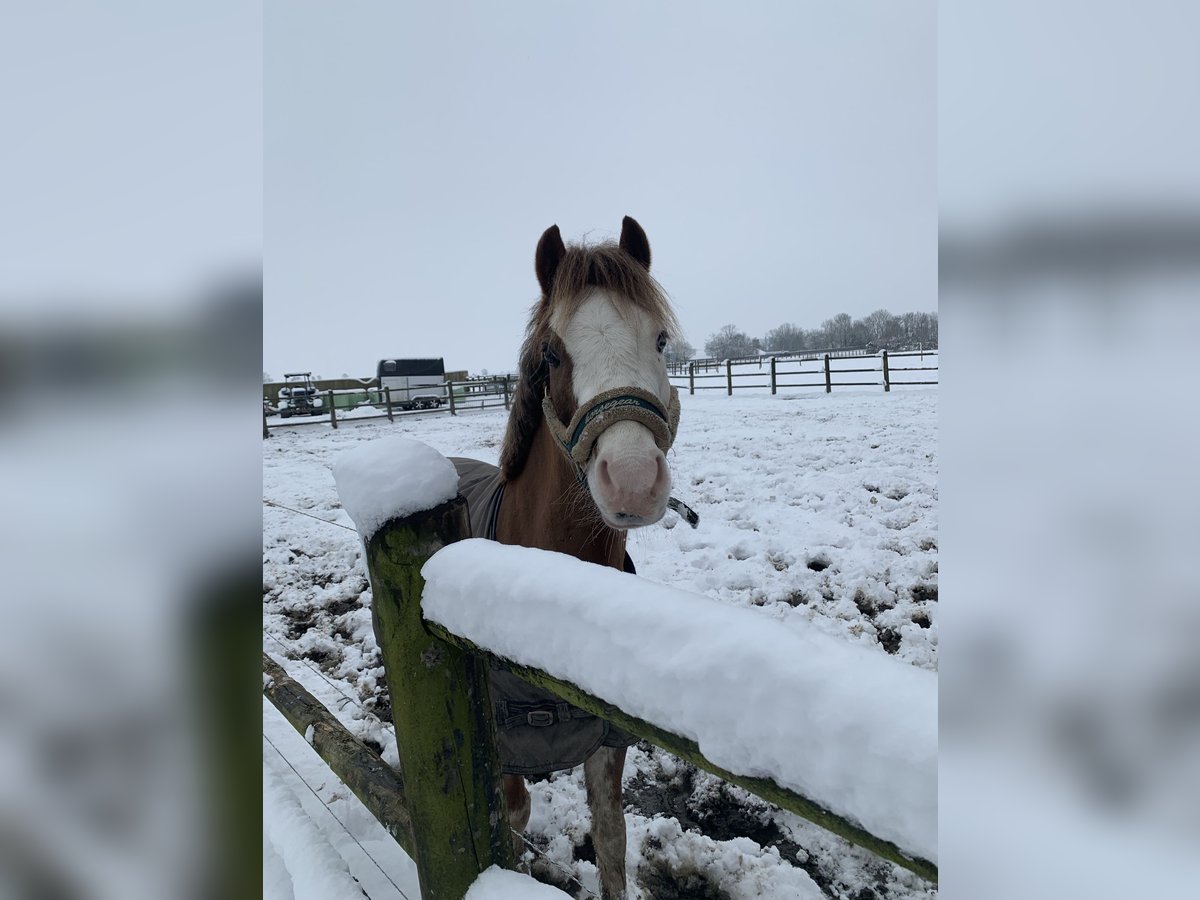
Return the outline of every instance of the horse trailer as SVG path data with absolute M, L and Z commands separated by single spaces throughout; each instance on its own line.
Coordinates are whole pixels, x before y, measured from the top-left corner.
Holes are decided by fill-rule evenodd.
M 392 405 L 402 409 L 430 409 L 439 407 L 447 401 L 444 362 L 442 358 L 420 359 L 385 359 L 378 362 L 377 373 L 381 392 L 385 388 L 389 389 Z

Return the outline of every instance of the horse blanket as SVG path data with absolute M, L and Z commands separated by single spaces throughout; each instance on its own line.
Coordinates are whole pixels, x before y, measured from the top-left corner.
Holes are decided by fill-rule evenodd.
M 502 770 L 506 773 L 535 776 L 578 766 L 600 746 L 625 747 L 637 742 L 636 737 L 532 684 L 494 664 L 489 670 L 489 680 L 494 709 Z M 505 488 L 496 466 L 465 458 L 450 458 L 459 475 L 459 493 L 467 501 L 472 536 L 495 540 L 497 519 Z M 633 564 L 626 554 L 625 571 L 634 572 Z

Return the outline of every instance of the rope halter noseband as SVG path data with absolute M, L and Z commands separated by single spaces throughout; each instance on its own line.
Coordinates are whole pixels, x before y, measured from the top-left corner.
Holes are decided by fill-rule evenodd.
M 586 483 L 585 467 L 602 432 L 618 421 L 632 421 L 640 423 L 650 430 L 659 449 L 665 453 L 674 443 L 680 417 L 680 407 L 677 388 L 671 386 L 668 409 L 664 411 L 660 400 L 651 392 L 631 386 L 619 387 L 599 394 L 578 408 L 568 424 L 564 425 L 555 410 L 547 386 L 542 403 L 545 420 L 560 447 L 575 468 L 581 483 Z M 672 496 L 667 503 L 695 529 L 700 519 L 696 513 Z
M 568 425 L 564 425 L 557 415 L 547 389 L 542 402 L 544 416 L 558 443 L 578 469 L 585 466 L 601 433 L 611 425 L 623 420 L 639 422 L 650 430 L 658 447 L 665 452 L 672 446 L 677 431 L 680 413 L 677 388 L 671 387 L 669 412 L 664 412 L 658 398 L 648 391 L 630 386 L 605 391 L 579 407 Z

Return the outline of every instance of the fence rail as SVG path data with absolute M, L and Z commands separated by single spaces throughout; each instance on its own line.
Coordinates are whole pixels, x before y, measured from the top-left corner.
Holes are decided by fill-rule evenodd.
M 687 387 L 689 393 L 694 395 L 696 391 L 724 389 L 730 397 L 736 389 L 769 388 L 773 396 L 781 388 L 824 388 L 828 394 L 836 387 L 882 387 L 885 392 L 890 392 L 893 386 L 936 385 L 938 380 L 894 380 L 891 373 L 897 371 L 938 371 L 937 366 L 891 366 L 891 360 L 918 357 L 923 363 L 928 355 L 937 358 L 937 351 L 902 351 L 894 353 L 884 350 L 879 355 L 844 351 L 837 355 L 831 352 L 819 357 L 759 357 L 751 359 L 725 360 L 717 364 L 710 361 L 690 362 L 684 370 L 675 369 L 669 376 L 678 388 Z M 838 368 L 831 364 L 835 360 L 878 360 L 878 366 Z M 879 381 L 839 380 L 845 376 L 862 375 L 869 373 L 879 373 Z M 816 382 L 780 380 L 793 376 L 820 376 L 824 380 Z M 803 362 L 821 362 L 821 369 L 803 368 Z M 724 384 L 696 384 L 706 379 L 722 379 Z M 769 381 L 745 381 L 767 375 Z
M 298 732 L 307 737 L 311 728 L 311 745 L 332 770 L 363 803 L 410 856 L 413 846 L 412 825 L 402 779 L 399 774 L 376 753 L 355 737 L 310 693 L 291 677 L 264 652 L 263 656 L 264 694 Z
M 477 655 L 572 704 L 610 722 L 640 739 L 646 740 L 732 784 L 736 785 L 853 843 L 932 881 L 937 882 L 937 867 L 930 862 L 906 856 L 895 844 L 876 837 L 864 829 L 807 798 L 769 779 L 734 773 L 715 764 L 704 757 L 697 743 L 625 712 L 614 705 L 592 695 L 572 683 L 535 668 L 520 665 L 491 653 L 435 623 L 426 621 L 425 626 L 429 632 L 449 644 Z

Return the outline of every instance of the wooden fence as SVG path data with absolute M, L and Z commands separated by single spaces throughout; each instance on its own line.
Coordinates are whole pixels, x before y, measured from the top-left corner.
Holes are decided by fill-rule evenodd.
M 736 360 L 689 362 L 685 370 L 678 370 L 670 376 L 679 389 L 685 385 L 693 396 L 697 390 L 724 390 L 731 396 L 735 389 L 766 388 L 774 395 L 780 389 L 797 388 L 822 389 L 828 394 L 836 387 L 882 387 L 886 393 L 894 386 L 937 385 L 937 351 L 908 351 L 892 353 L 886 350 L 878 354 L 845 351 L 826 353 L 819 357 L 764 357 Z M 872 365 L 833 366 L 834 359 L 840 361 L 872 361 Z M 893 377 L 896 372 L 906 373 L 898 378 Z M 907 373 L 934 373 L 932 376 Z M 712 380 L 720 381 L 713 384 L 703 383 Z
M 874 356 L 881 348 L 859 347 L 847 348 L 833 348 L 818 350 L 792 351 L 776 353 L 760 354 L 730 358 L 734 366 L 755 364 L 763 360 L 773 357 L 781 362 L 792 361 L 820 360 L 827 355 L 834 359 Z M 723 368 L 727 360 L 709 357 L 668 364 L 668 374 L 673 377 L 681 377 L 686 375 L 690 366 L 694 366 L 697 371 Z M 925 349 L 926 354 L 936 354 L 937 348 Z
M 822 389 L 827 393 L 842 387 L 881 387 L 887 393 L 895 386 L 937 385 L 937 350 L 870 353 L 854 350 L 834 350 L 817 357 L 805 354 L 718 361 L 708 359 L 671 367 L 668 374 L 677 388 L 685 387 L 692 396 L 699 390 L 725 390 L 728 396 L 741 389 L 769 389 L 773 396 L 781 389 Z M 393 400 L 389 388 L 370 387 L 347 390 L 327 390 L 321 394 L 323 402 L 320 415 L 275 420 L 263 410 L 263 437 L 268 437 L 272 428 L 328 423 L 336 429 L 340 420 L 360 421 L 444 412 L 454 415 L 463 410 L 509 409 L 518 376 L 508 375 L 442 383 L 447 389 L 446 401 L 438 407 L 406 410 Z M 832 361 L 870 361 L 872 365 L 841 367 Z
M 271 429 L 309 424 L 329 424 L 336 429 L 340 421 L 359 421 L 383 419 L 394 421 L 397 417 L 425 415 L 438 412 L 449 412 L 452 416 L 463 410 L 478 410 L 494 408 L 509 409 L 516 382 L 515 374 L 485 378 L 443 382 L 447 394 L 440 406 L 409 409 L 402 409 L 398 399 L 393 399 L 390 388 L 369 387 L 346 390 L 328 390 L 321 393 L 322 407 L 319 415 L 274 420 L 265 407 L 263 413 L 263 436 L 268 437 Z
M 438 549 L 470 535 L 466 501 L 457 497 L 431 510 L 388 522 L 364 542 L 373 597 L 373 620 L 392 703 L 400 763 L 399 779 L 378 771 L 380 761 L 352 737 L 333 734 L 340 726 L 310 697 L 295 699 L 300 693 L 264 655 L 265 692 L 300 732 L 314 724 L 313 747 L 395 837 L 416 863 L 423 900 L 460 900 L 479 874 L 493 864 L 513 868 L 514 851 L 501 791 L 501 776 L 487 676 L 488 663 L 501 665 L 558 696 L 737 785 L 935 883 L 939 874 L 935 864 L 912 856 L 801 794 L 766 779 L 733 773 L 705 759 L 696 742 L 634 716 L 558 677 L 502 659 L 423 618 L 420 605 L 423 589 L 422 566 Z

